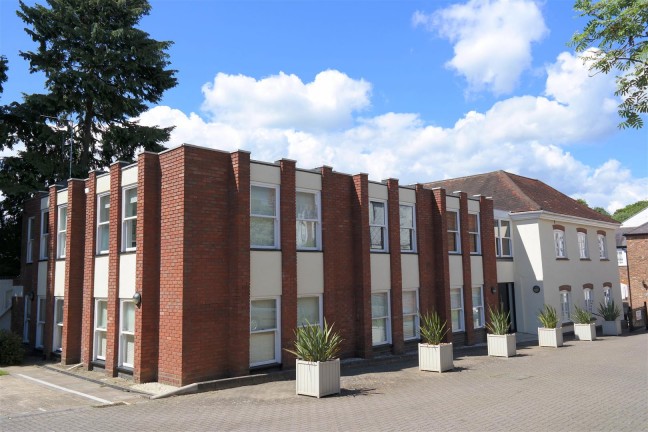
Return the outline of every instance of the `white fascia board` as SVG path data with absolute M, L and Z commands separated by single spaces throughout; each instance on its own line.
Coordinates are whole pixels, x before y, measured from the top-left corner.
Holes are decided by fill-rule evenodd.
M 511 219 L 517 221 L 539 219 L 550 221 L 568 223 L 591 226 L 606 229 L 615 230 L 619 228 L 620 223 L 611 223 L 573 216 L 565 215 L 541 210 L 539 211 L 534 211 L 514 213 L 510 213 Z

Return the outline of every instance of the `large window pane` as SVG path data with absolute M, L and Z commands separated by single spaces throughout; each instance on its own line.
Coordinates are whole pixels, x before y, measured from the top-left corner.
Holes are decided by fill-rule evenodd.
M 131 188 L 125 190 L 124 195 L 124 218 L 137 217 L 137 188 Z
M 252 333 L 250 336 L 250 363 L 253 364 L 275 361 L 275 332 L 263 332 L 261 333 Z
M 272 188 L 257 186 L 251 186 L 251 214 L 257 215 L 272 216 L 276 216 L 276 190 Z
M 387 294 L 372 294 L 372 317 L 383 317 L 388 315 Z
M 417 291 L 403 291 L 403 314 L 413 314 L 417 313 Z
M 372 322 L 372 341 L 373 345 L 383 344 L 387 342 L 387 332 L 386 319 L 373 319 Z
M 304 297 L 298 298 L 297 309 L 297 322 L 298 326 L 307 325 L 309 324 L 314 325 L 319 325 L 320 317 L 320 301 L 319 297 Z
M 271 247 L 275 245 L 275 223 L 274 219 L 267 218 L 251 217 L 250 220 L 250 236 L 251 244 L 255 246 L 266 246 Z
M 302 192 L 296 192 L 296 210 L 298 219 L 318 219 L 317 199 L 316 194 L 312 193 Z
M 251 316 L 250 327 L 251 331 L 259 331 L 269 329 L 277 329 L 276 314 L 276 300 L 271 299 L 269 300 L 256 300 L 251 302 Z
M 297 246 L 298 249 L 305 248 L 316 248 L 318 245 L 317 222 L 313 221 L 300 221 L 302 220 L 296 222 Z
M 135 305 L 132 301 L 128 301 L 123 303 L 122 315 L 121 319 L 122 323 L 122 330 L 128 332 L 135 332 Z

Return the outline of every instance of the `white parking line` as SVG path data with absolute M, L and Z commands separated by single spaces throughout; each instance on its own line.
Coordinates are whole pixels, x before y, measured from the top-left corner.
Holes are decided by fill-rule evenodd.
M 90 395 L 70 389 L 69 389 L 31 377 L 21 374 L 17 374 L 17 376 L 36 382 L 40 384 L 48 386 L 56 389 L 74 394 L 105 404 L 112 404 L 112 402 L 107 400 L 103 399 Z

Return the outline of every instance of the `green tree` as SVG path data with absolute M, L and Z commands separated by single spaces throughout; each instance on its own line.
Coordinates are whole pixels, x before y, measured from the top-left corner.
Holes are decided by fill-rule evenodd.
M 648 111 L 648 0 L 576 0 L 574 8 L 583 16 L 587 16 L 589 20 L 582 32 L 574 34 L 570 42 L 577 52 L 587 52 L 582 58 L 587 61 L 591 61 L 590 71 L 608 73 L 613 71 L 617 73 L 617 90 L 615 94 L 623 99 L 619 107 L 619 114 L 624 120 L 619 124 L 620 128 L 643 128 L 643 117 Z M 587 50 L 593 46 L 597 46 L 596 50 Z
M 642 200 L 631 204 L 630 204 L 622 208 L 615 211 L 612 217 L 619 222 L 623 222 L 648 207 L 648 200 Z

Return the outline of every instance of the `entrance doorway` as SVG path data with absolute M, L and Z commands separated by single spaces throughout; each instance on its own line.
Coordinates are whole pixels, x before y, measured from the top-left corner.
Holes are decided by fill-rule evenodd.
M 509 322 L 510 328 L 512 332 L 516 332 L 517 328 L 515 308 L 515 300 L 514 285 L 511 281 L 511 283 L 498 283 L 499 300 L 500 306 L 504 311 L 509 313 Z

